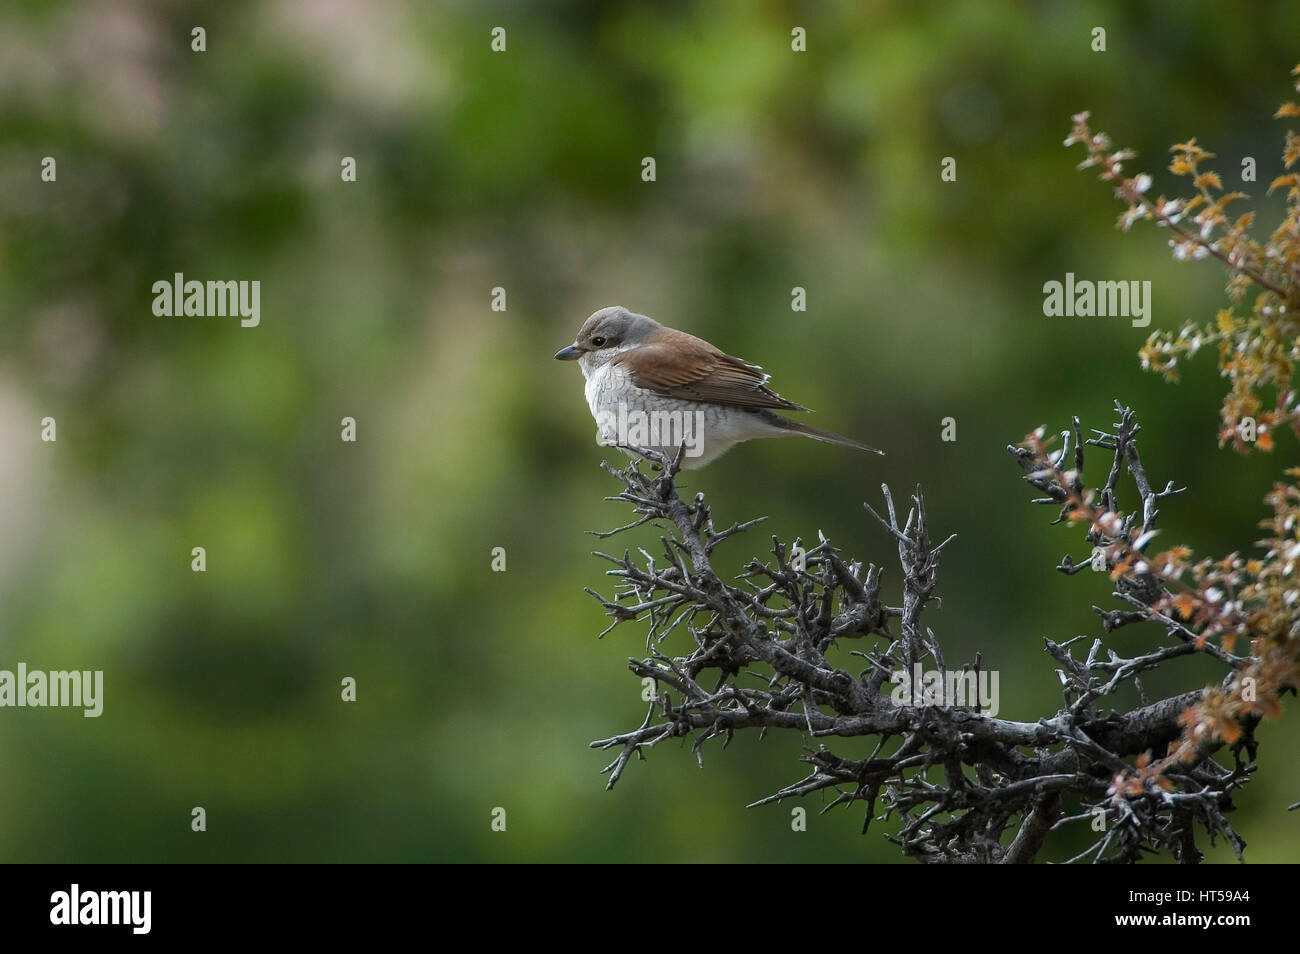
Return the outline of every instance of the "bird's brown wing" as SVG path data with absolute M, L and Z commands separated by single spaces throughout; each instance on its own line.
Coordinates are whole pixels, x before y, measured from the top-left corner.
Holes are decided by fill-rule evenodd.
M 760 367 L 723 352 L 707 342 L 683 332 L 671 332 L 671 338 L 623 352 L 612 359 L 612 363 L 625 369 L 634 385 L 668 397 L 734 406 L 802 411 L 807 409 L 783 398 L 765 385 L 769 377 Z

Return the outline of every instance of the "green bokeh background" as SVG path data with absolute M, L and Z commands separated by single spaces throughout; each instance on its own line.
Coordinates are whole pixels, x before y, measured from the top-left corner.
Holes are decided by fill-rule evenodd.
M 935 533 L 956 532 L 928 618 L 952 663 L 974 657 L 1001 671 L 1002 715 L 1027 720 L 1056 711 L 1060 691 L 1041 640 L 1100 632 L 1091 604 L 1108 602 L 1105 580 L 1053 572 L 1063 553 L 1085 556 L 1078 532 L 1049 527 L 1004 447 L 1036 426 L 1109 425 L 1113 397 L 1139 410 L 1148 473 L 1189 487 L 1163 511 L 1164 538 L 1211 556 L 1251 546 L 1270 483 L 1298 454 L 1286 435 L 1272 455 L 1237 456 L 1214 443 L 1222 384 L 1207 354 L 1174 386 L 1140 372 L 1135 353 L 1147 333 L 1121 320 L 1044 318 L 1042 283 L 1064 277 L 1151 280 L 1156 328 L 1209 319 L 1224 302 L 1219 270 L 1173 262 L 1159 232 L 1116 233 L 1117 202 L 1062 146 L 1072 113 L 1085 108 L 1172 193 L 1167 145 L 1197 135 L 1234 185 L 1243 155 L 1258 159 L 1257 197 L 1278 170 L 1283 125 L 1270 119 L 1300 55 L 1300 5 L 1207 2 L 832 3 L 128 3 L 9 3 L 0 22 L 0 665 L 105 670 L 105 712 L 0 709 L 0 860 L 901 861 L 876 824 L 864 838 L 859 807 L 811 817 L 807 833 L 791 832 L 792 806 L 743 807 L 803 773 L 794 734 L 708 745 L 702 770 L 687 747 L 661 746 L 607 794 L 599 771 L 611 758 L 586 742 L 639 725 L 645 710 L 625 660 L 644 651 L 635 627 L 595 640 L 606 621 L 582 587 L 610 588 L 586 531 L 623 524 L 574 366 L 550 360 L 594 308 L 621 302 L 765 365 L 781 392 L 818 410 L 816 422 L 888 449 L 883 461 L 812 442 L 751 443 L 685 482 L 710 494 L 719 521 L 771 515 L 767 528 L 718 552 L 724 570 L 767 548 L 766 534 L 828 536 L 856 557 L 883 562 L 893 597 L 892 546 L 861 505 L 924 484 Z M 1300 742 L 1284 722 L 1261 727 L 1261 767 L 1234 816 L 1254 861 L 1295 861 L 1300 837 Z M 152 315 L 150 285 L 180 270 L 189 278 L 261 280 L 262 325 Z M 1152 696 L 1202 685 L 1217 669 L 1182 659 L 1145 682 Z M 1128 654 L 1163 638 L 1138 626 L 1111 641 Z M 57 157 L 58 182 L 39 182 L 41 157 Z M 340 182 L 340 157 L 357 158 L 358 182 Z M 43 416 L 58 419 L 58 443 L 39 441 Z M 341 417 L 358 419 L 358 443 L 340 441 Z M 358 679 L 358 702 L 339 701 L 342 677 Z M 206 547 L 208 572 L 190 572 L 191 547 Z M 941 157 L 957 158 L 958 181 L 940 182 Z M 807 288 L 808 311 L 791 313 L 791 287 Z M 507 28 L 507 53 L 489 51 L 493 26 Z M 807 28 L 808 52 L 790 52 L 794 25 Z M 943 416 L 958 420 L 956 443 L 938 439 Z M 190 832 L 194 805 L 207 809 L 208 832 Z M 189 50 L 193 26 L 206 27 L 207 52 Z M 507 808 L 507 832 L 489 830 L 493 807 Z M 1279 202 L 1260 199 L 1262 225 L 1272 227 Z M 488 308 L 493 286 L 507 289 L 507 311 Z M 640 180 L 645 155 L 657 158 L 658 181 Z M 1107 52 L 1090 50 L 1094 26 L 1107 29 Z M 507 549 L 507 572 L 489 571 L 496 546 Z M 1049 857 L 1083 845 L 1066 835 Z

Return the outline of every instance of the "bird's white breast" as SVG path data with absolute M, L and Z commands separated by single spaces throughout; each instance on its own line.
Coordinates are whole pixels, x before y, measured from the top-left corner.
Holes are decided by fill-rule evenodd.
M 627 389 L 631 386 L 625 371 L 608 362 L 590 371 L 585 367 L 582 369 L 585 377 L 584 393 L 593 417 L 599 420 L 603 411 L 616 411 L 620 397 L 624 397 Z
M 627 425 L 639 415 L 667 413 L 689 423 L 698 443 L 682 462 L 686 469 L 702 466 L 715 459 L 737 442 L 783 433 L 765 422 L 760 416 L 732 407 L 663 396 L 634 385 L 626 369 L 609 361 L 595 367 L 581 358 L 579 363 L 585 378 L 584 394 L 598 427 L 598 443 L 618 445 L 632 442 L 619 433 L 619 427 Z M 671 455 L 678 449 L 676 443 L 666 444 L 651 440 L 638 444 Z

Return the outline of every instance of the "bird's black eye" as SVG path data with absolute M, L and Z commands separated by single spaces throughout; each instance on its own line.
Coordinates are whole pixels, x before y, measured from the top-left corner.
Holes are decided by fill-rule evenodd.
M 593 345 L 597 347 L 603 346 L 606 342 L 606 338 L 603 336 L 596 336 L 591 339 Z

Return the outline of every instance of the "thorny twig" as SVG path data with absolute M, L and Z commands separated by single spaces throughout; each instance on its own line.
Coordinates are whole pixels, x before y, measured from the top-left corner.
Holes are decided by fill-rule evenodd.
M 901 521 L 888 487 L 883 487 L 884 513 L 866 508 L 896 545 L 902 576 L 899 605 L 887 603 L 881 593 L 881 568 L 846 560 L 823 534 L 812 547 L 773 540 L 771 558 L 750 560 L 734 583 L 725 581 L 712 566 L 717 545 L 753 527 L 758 520 L 717 528 L 702 492 L 686 503 L 676 493 L 678 462 L 648 451 L 661 470 L 654 476 L 604 465 L 625 487 L 614 499 L 631 503 L 639 518 L 618 531 L 656 521 L 671 528 L 659 538 L 658 552 L 600 553 L 617 585 L 611 599 L 593 593 L 614 621 L 607 631 L 632 621 L 646 623 L 646 657 L 628 661 L 635 676 L 655 680 L 656 694 L 640 727 L 591 743 L 618 753 L 606 769 L 612 789 L 633 757 L 670 739 L 688 740 L 701 761 L 705 742 L 747 730 L 792 730 L 819 741 L 802 755 L 810 774 L 753 803 L 757 806 L 823 791 L 832 795 L 823 810 L 864 801 L 865 823 L 897 817 L 898 830 L 887 835 L 910 857 L 933 862 L 1033 862 L 1054 828 L 1104 818 L 1105 829 L 1076 860 L 1132 863 L 1144 852 L 1163 850 L 1186 862 L 1198 861 L 1195 828 L 1226 837 L 1240 857 L 1244 843 L 1227 821 L 1233 789 L 1245 783 L 1253 767 L 1240 759 L 1254 752 L 1249 728 L 1232 749 L 1237 763 L 1230 769 L 1213 760 L 1216 743 L 1190 762 L 1151 762 L 1180 735 L 1180 717 L 1202 697 L 1197 689 L 1119 713 L 1099 704 L 1143 673 L 1191 653 L 1205 650 L 1234 672 L 1245 660 L 1195 637 L 1176 618 L 1159 610 L 1171 595 L 1157 574 L 1133 566 L 1153 534 L 1161 501 L 1179 492 L 1172 484 L 1153 490 L 1139 461 L 1133 412 L 1116 404 L 1120 419 L 1111 431 L 1083 440 L 1077 420 L 1064 448 L 1051 455 L 1031 442 L 1010 449 L 1045 502 L 1061 508 L 1057 520 L 1074 520 L 1087 493 L 1082 478 L 1085 445 L 1108 451 L 1112 460 L 1086 535 L 1094 555 L 1079 565 L 1067 557 L 1058 568 L 1070 574 L 1105 561 L 1125 610 L 1097 610 L 1106 632 L 1142 621 L 1155 621 L 1174 642 L 1129 659 L 1102 648 L 1096 639 L 1083 660 L 1070 653 L 1074 641 L 1045 643 L 1063 685 L 1064 704 L 1054 715 L 1031 722 L 1006 721 L 972 704 L 903 704 L 894 693 L 895 675 L 928 665 L 946 682 L 970 677 L 946 668 L 938 639 L 920 620 L 935 593 L 940 557 L 954 537 L 933 544 L 920 487 Z M 855 675 L 827 659 L 841 640 L 882 637 L 876 649 L 852 652 L 867 664 Z M 847 758 L 827 748 L 826 739 L 876 736 L 873 750 L 863 758 Z M 1125 472 L 1132 478 L 1142 507 L 1129 515 L 1119 509 L 1119 480 Z M 665 647 L 672 635 L 689 637 L 684 654 L 670 655 Z

